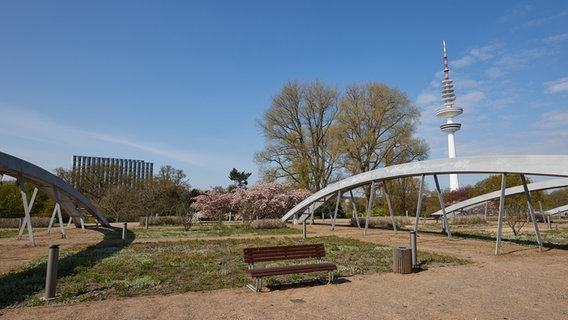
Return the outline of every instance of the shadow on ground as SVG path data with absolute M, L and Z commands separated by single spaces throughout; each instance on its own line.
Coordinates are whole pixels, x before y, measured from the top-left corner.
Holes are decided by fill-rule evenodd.
M 343 277 L 334 279 L 333 284 L 327 284 L 327 279 L 325 280 L 317 279 L 300 281 L 292 283 L 287 283 L 267 284 L 266 287 L 271 291 L 279 291 L 297 288 L 302 288 L 319 286 L 330 285 L 340 285 L 344 283 L 350 283 L 351 281 Z
M 47 265 L 47 252 L 46 257 L 36 264 L 32 262 L 13 271 L 0 275 L 0 309 L 1 309 L 21 303 L 32 296 L 43 297 L 45 288 Z M 68 256 L 58 259 L 58 278 L 75 274 L 76 268 L 89 268 L 105 258 L 118 252 L 133 242 L 135 238 L 134 232 L 127 230 L 127 241 L 122 241 L 122 228 L 110 227 L 112 228 L 87 228 L 104 234 L 103 240 L 95 245 L 89 246 L 84 250 Z

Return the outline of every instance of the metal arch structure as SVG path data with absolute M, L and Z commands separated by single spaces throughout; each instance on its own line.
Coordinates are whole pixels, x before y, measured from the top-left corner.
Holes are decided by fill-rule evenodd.
M 552 216 L 553 215 L 557 215 L 566 214 L 568 211 L 568 205 L 566 205 L 558 207 L 545 211 L 545 214 L 548 215 Z
M 421 161 L 386 167 L 362 173 L 331 184 L 315 193 L 298 204 L 284 215 L 281 220 L 286 221 L 301 214 L 297 221 L 303 223 L 312 212 L 326 200 L 332 197 L 362 186 L 370 184 L 372 190 L 377 182 L 383 182 L 383 186 L 386 187 L 385 181 L 394 179 L 418 176 L 422 178 L 415 229 L 417 231 L 422 195 L 422 191 L 425 176 L 433 176 L 436 186 L 444 220 L 444 228 L 451 239 L 451 235 L 437 176 L 448 174 L 502 174 L 502 181 L 500 199 L 499 221 L 496 248 L 496 254 L 500 254 L 500 243 L 504 204 L 506 176 L 512 174 L 520 174 L 525 195 L 529 204 L 529 210 L 533 219 L 539 246 L 542 250 L 542 243 L 534 215 L 534 211 L 530 198 L 526 182 L 525 175 L 531 175 L 555 177 L 568 177 L 568 155 L 510 155 L 508 156 L 488 156 L 466 157 Z M 367 230 L 370 212 L 370 206 L 367 206 L 367 218 L 365 228 L 365 233 Z M 389 208 L 391 216 L 394 222 L 392 208 Z M 372 199 L 368 199 L 370 204 Z
M 447 214 L 453 213 L 453 212 L 483 203 L 487 201 L 497 199 L 500 197 L 501 191 L 495 191 L 469 199 L 460 202 L 450 206 L 445 209 Z M 567 187 L 568 187 L 568 178 L 559 178 L 561 179 L 556 179 L 532 183 L 527 185 L 528 191 L 536 191 Z M 505 191 L 505 196 L 520 194 L 524 192 L 523 186 L 509 187 Z M 442 209 L 431 214 L 434 216 L 442 216 Z M 549 210 L 545 211 L 545 215 L 549 215 Z
M 55 201 L 56 205 L 52 218 L 52 222 L 57 211 L 62 225 L 60 208 L 63 208 L 73 220 L 76 226 L 82 226 L 82 215 L 80 208 L 84 209 L 90 214 L 98 220 L 103 226 L 110 227 L 110 225 L 106 219 L 90 201 L 82 194 L 70 185 L 58 177 L 39 167 L 33 164 L 16 157 L 0 152 L 0 175 L 7 175 L 15 178 L 18 180 L 22 194 L 22 199 L 26 215 L 26 222 L 22 227 L 20 234 L 27 223 L 30 240 L 33 244 L 33 233 L 29 214 L 38 189 L 44 192 Z M 33 185 L 36 189 L 29 202 L 24 187 L 24 181 Z

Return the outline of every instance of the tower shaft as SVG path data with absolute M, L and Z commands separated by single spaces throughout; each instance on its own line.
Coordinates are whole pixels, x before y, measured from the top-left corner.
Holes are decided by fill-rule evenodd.
M 441 131 L 447 133 L 448 137 L 448 154 L 449 158 L 456 158 L 456 150 L 454 133 L 461 129 L 461 123 L 455 122 L 453 118 L 458 116 L 463 113 L 463 108 L 454 107 L 455 95 L 453 87 L 453 82 L 449 76 L 449 69 L 445 41 L 443 41 L 443 49 L 444 57 L 443 55 L 444 69 L 444 79 L 442 82 L 442 100 L 444 104 L 444 107 L 436 111 L 437 116 L 446 119 L 446 123 L 440 126 Z M 453 191 L 459 188 L 458 174 L 450 174 L 450 190 Z

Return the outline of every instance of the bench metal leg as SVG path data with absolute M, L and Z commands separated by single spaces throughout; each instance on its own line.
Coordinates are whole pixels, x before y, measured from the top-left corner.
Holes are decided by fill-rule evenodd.
M 255 285 L 249 284 L 246 286 L 250 289 L 255 292 L 260 292 L 262 287 L 262 277 L 256 277 L 258 278 L 254 278 L 255 282 Z
M 334 280 L 333 270 L 329 270 L 328 273 L 328 284 L 332 284 Z

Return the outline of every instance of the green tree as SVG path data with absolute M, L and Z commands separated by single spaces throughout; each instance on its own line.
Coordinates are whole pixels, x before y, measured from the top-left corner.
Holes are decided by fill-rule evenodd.
M 108 189 L 106 193 L 96 205 L 107 217 L 111 221 L 117 222 L 122 221 L 130 221 L 135 216 L 139 208 L 136 201 L 137 200 L 136 196 L 137 190 L 131 187 L 123 186 L 115 186 L 115 187 Z
M 230 171 L 229 175 L 229 179 L 234 182 L 233 187 L 240 188 L 246 188 L 246 187 L 248 183 L 248 179 L 251 175 L 253 173 L 248 173 L 244 171 L 241 172 L 234 168 Z
M 546 207 L 550 209 L 551 208 L 555 208 L 561 206 L 562 206 L 568 203 L 568 188 L 564 188 L 556 190 L 555 190 L 551 192 L 546 196 L 545 195 L 546 201 Z
M 16 218 L 24 216 L 24 209 L 21 192 L 17 180 L 11 180 L 9 181 L 2 181 L 0 184 L 0 218 Z M 30 214 L 36 216 L 50 216 L 55 204 L 54 201 L 49 198 L 50 197 L 39 189 L 34 202 Z M 31 200 L 35 187 L 25 182 L 24 187 L 26 191 L 28 202 Z
M 407 96 L 399 90 L 380 83 L 368 83 L 364 85 L 352 85 L 347 87 L 344 98 L 341 100 L 338 114 L 336 131 L 339 137 L 335 139 L 337 149 L 341 155 L 341 165 L 352 175 L 395 164 L 409 162 L 415 160 L 422 160 L 428 158 L 429 148 L 424 141 L 414 136 L 420 115 L 418 108 L 411 104 Z
M 329 183 L 336 168 L 337 155 L 332 148 L 333 137 L 330 130 L 334 123 L 334 118 L 338 109 L 338 91 L 316 80 L 309 83 L 288 82 L 272 100 L 271 106 L 266 112 L 258 124 L 262 130 L 267 143 L 266 148 L 255 155 L 257 162 L 261 165 L 265 179 L 273 181 L 282 178 L 298 187 L 314 190 L 319 190 Z
M 191 200 L 190 197 L 185 196 L 189 193 L 190 185 L 183 170 L 176 169 L 168 165 L 161 167 L 158 174 L 152 179 L 147 179 L 139 192 L 140 204 L 141 206 L 140 211 L 148 214 L 153 214 L 157 213 L 167 215 L 172 215 L 176 213 L 176 207 Z

